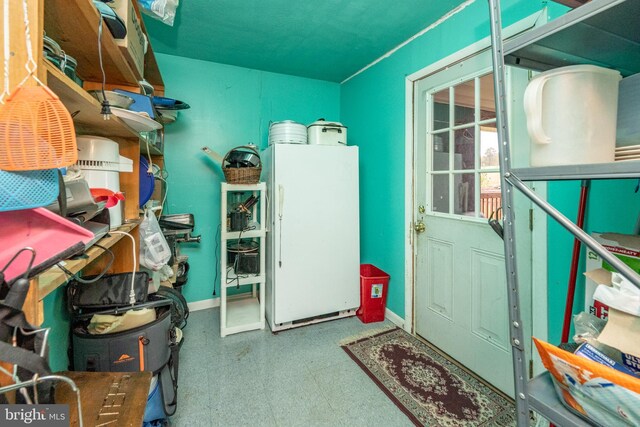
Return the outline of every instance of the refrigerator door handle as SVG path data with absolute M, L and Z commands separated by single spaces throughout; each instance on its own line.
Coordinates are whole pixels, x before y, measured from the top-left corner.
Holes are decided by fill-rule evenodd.
M 279 228 L 279 249 L 278 264 L 281 269 L 282 266 L 282 223 L 283 215 L 284 193 L 284 189 L 283 185 L 278 185 L 278 206 Z

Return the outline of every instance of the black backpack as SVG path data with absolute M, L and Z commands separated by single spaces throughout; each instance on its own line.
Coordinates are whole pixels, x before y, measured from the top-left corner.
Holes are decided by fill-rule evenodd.
M 150 295 L 151 299 L 168 299 L 172 301 L 172 324 L 176 327 L 183 329 L 187 324 L 187 319 L 189 316 L 189 310 L 187 302 L 183 295 L 175 289 L 164 286 L 160 286 L 158 290 L 155 294 Z

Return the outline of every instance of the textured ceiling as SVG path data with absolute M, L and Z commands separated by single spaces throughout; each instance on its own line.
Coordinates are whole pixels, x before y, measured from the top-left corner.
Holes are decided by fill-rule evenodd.
M 173 28 L 145 16 L 145 20 L 155 52 L 157 52 L 291 75 L 340 82 L 420 31 L 460 4 L 462 0 L 326 0 L 322 1 L 300 0 L 181 0 Z

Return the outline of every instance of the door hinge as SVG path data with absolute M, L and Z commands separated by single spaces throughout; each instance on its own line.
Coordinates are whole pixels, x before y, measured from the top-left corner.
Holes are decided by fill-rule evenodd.
M 533 377 L 533 359 L 529 360 L 529 379 L 532 379 Z
M 534 218 L 534 214 L 533 209 L 529 209 L 529 228 L 531 232 L 533 230 Z

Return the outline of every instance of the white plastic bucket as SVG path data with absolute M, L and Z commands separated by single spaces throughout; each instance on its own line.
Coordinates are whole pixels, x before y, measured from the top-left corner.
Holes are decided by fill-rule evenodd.
M 77 164 L 83 172 L 84 178 L 87 182 L 90 188 L 105 188 L 114 192 L 120 192 L 120 172 L 133 172 L 133 164 L 132 160 L 119 155 L 119 145 L 114 141 L 103 137 L 93 136 L 78 136 L 77 138 L 78 152 L 79 150 Z M 110 229 L 114 229 L 122 226 L 124 205 L 120 200 L 117 205 L 109 208 Z
M 578 65 L 555 69 L 542 73 L 533 78 L 526 89 L 524 97 L 524 106 L 527 119 L 527 129 L 532 140 L 530 161 L 532 166 L 547 166 L 614 162 L 615 151 L 617 107 L 618 99 L 618 85 L 622 75 L 617 71 L 590 65 Z
M 269 134 L 269 145 L 276 143 L 286 143 L 307 144 L 307 129 L 305 125 L 289 120 L 285 120 L 287 121 L 275 122 L 270 125 Z

